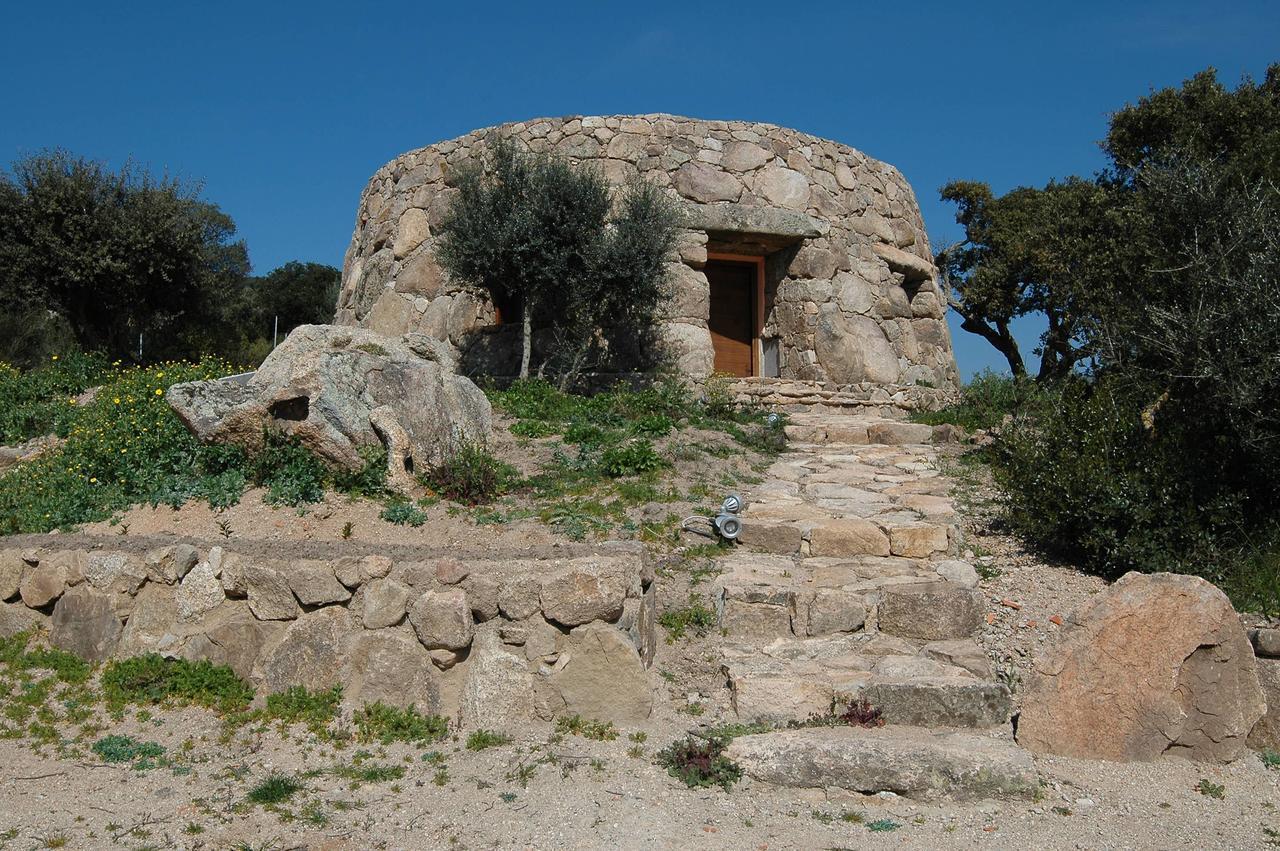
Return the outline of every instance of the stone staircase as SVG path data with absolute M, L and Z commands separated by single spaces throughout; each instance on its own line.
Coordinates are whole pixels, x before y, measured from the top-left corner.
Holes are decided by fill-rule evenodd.
M 863 701 L 880 712 L 886 726 L 871 728 L 816 726 L 741 737 L 731 747 L 746 772 L 766 782 L 918 795 L 964 797 L 1034 793 L 1036 780 L 1030 757 L 1013 744 L 1010 720 L 1014 708 L 1007 688 L 993 678 L 987 657 L 975 640 L 986 612 L 973 567 L 953 559 L 959 534 L 947 479 L 939 472 L 935 443 L 952 439 L 947 429 L 896 421 L 800 413 L 787 428 L 792 445 L 747 497 L 740 548 L 726 560 L 714 588 L 720 624 L 727 640 L 722 667 L 738 721 L 782 727 L 834 714 Z

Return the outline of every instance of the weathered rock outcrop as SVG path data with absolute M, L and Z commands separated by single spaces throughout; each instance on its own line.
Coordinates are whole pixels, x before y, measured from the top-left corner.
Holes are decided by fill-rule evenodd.
M 446 456 L 462 440 L 485 440 L 491 431 L 491 408 L 482 391 L 468 378 L 456 374 L 448 348 L 420 333 L 391 338 L 364 329 L 329 326 L 299 326 L 250 377 L 177 384 L 169 389 L 166 399 L 190 430 L 203 441 L 236 444 L 252 452 L 262 449 L 265 429 L 292 437 L 334 467 L 358 472 L 366 462 L 367 450 L 386 447 L 391 485 L 407 486 L 412 473 Z
M 1151 760 L 1166 754 L 1207 762 L 1228 762 L 1242 755 L 1248 734 L 1265 710 L 1252 648 L 1238 617 L 1225 595 L 1210 583 L 1189 575 L 1129 573 L 1069 617 L 1058 642 L 1035 661 L 1033 676 L 1024 693 L 1018 732 L 1019 743 L 1028 749 L 1075 757 L 1117 760 Z

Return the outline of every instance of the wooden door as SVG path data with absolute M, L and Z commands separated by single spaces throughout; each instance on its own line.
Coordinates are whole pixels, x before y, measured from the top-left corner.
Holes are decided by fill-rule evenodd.
M 756 264 L 721 261 L 707 261 L 705 273 L 710 285 L 709 327 L 713 343 L 715 371 L 739 377 L 748 377 L 754 375 L 755 326 Z

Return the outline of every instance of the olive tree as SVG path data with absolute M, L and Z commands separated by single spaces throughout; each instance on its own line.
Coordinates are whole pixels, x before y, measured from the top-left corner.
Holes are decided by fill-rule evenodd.
M 463 167 L 457 177 L 457 193 L 443 223 L 437 257 L 452 277 L 487 290 L 497 302 L 517 305 L 520 315 L 521 379 L 530 376 L 534 327 L 548 330 L 556 345 L 540 366 L 539 373 L 554 372 L 565 387 L 595 356 L 604 356 L 610 335 L 633 334 L 653 326 L 658 308 L 665 296 L 664 264 L 674 244 L 676 215 L 674 206 L 660 190 L 642 182 L 631 183 L 616 196 L 607 180 L 595 168 L 574 165 L 560 156 L 522 151 L 508 140 L 494 141 L 484 157 Z

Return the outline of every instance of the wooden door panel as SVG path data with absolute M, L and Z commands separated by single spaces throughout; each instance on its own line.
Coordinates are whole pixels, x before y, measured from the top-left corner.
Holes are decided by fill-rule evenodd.
M 710 260 L 704 269 L 710 285 L 709 327 L 713 343 L 715 371 L 741 377 L 751 376 L 754 371 L 754 301 L 756 285 L 754 265 Z

